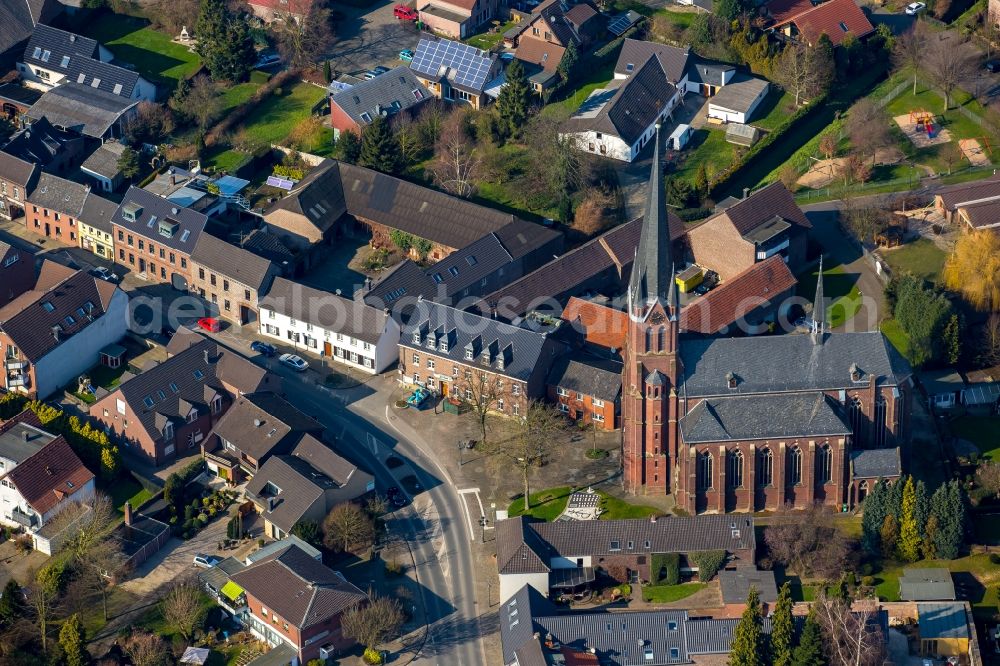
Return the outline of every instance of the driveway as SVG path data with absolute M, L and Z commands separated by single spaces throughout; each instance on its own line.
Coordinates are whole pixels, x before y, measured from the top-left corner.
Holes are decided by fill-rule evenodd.
M 419 39 L 419 34 L 413 22 L 397 20 L 393 14 L 393 8 L 396 3 L 392 0 L 383 0 L 369 7 L 357 8 L 339 2 L 335 42 L 327 55 L 336 71 L 343 73 L 357 73 L 381 65 L 392 67 L 404 64 L 397 58 L 401 49 L 414 49 Z
M 218 543 L 225 538 L 226 533 L 227 515 L 218 517 L 192 539 L 185 541 L 175 537 L 171 538 L 163 548 L 140 566 L 129 580 L 122 584 L 122 588 L 140 596 L 159 594 L 165 591 L 169 585 L 194 578 L 199 570 L 191 563 L 195 554 L 201 553 L 223 557 L 226 555 L 218 551 Z

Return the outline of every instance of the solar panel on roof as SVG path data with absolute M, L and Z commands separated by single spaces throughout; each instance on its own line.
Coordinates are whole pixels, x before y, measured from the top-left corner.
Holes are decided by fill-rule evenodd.
M 477 48 L 465 44 L 443 40 L 439 41 L 421 40 L 411 65 L 414 70 L 437 77 L 443 68 L 451 68 L 454 72 L 454 83 L 476 89 L 481 89 L 486 82 L 493 60 Z
M 294 185 L 293 181 L 272 175 L 267 178 L 266 185 L 285 190 L 291 190 Z

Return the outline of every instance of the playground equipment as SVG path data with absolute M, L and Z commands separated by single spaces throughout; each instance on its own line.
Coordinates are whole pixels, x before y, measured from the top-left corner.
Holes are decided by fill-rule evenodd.
M 407 406 L 412 408 L 419 409 L 420 407 L 431 395 L 430 391 L 422 387 L 418 387 L 413 392 L 406 400 Z
M 917 132 L 926 132 L 929 139 L 935 138 L 937 134 L 937 129 L 934 122 L 934 115 L 928 111 L 922 110 L 912 110 L 910 113 L 910 121 L 915 125 Z

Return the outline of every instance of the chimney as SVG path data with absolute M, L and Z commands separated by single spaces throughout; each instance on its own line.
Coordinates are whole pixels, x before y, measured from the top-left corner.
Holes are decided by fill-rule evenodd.
M 169 175 L 169 183 L 171 186 L 176 185 L 176 176 L 172 170 Z
M 30 439 L 30 434 L 28 430 L 24 430 L 22 433 L 22 438 L 24 442 L 28 442 Z
M 131 504 L 128 500 L 124 506 L 124 520 L 126 526 L 131 526 L 133 521 L 133 512 Z
M 55 340 L 58 341 L 60 340 L 60 329 L 59 325 L 56 325 L 52 327 L 52 334 Z
M 71 42 L 75 42 L 76 40 L 76 35 L 74 34 L 70 34 L 69 37 L 69 41 Z
M 203 353 L 204 355 L 204 360 L 206 364 L 210 364 L 211 362 L 211 357 L 210 350 L 206 349 L 205 349 Z
M 746 199 L 748 196 L 751 188 L 745 187 L 743 189 L 743 194 L 742 199 Z
M 655 524 L 657 520 L 657 518 L 655 514 L 650 516 L 650 522 L 651 524 Z
M 254 425 L 254 427 L 258 428 L 262 426 L 262 421 L 259 419 L 254 419 L 253 423 Z

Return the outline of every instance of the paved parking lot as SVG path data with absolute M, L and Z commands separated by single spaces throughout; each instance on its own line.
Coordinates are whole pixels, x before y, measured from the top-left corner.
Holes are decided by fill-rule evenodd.
M 366 8 L 355 8 L 338 3 L 337 11 L 342 15 L 337 24 L 337 40 L 328 55 L 335 70 L 342 73 L 356 73 L 381 65 L 392 67 L 403 64 L 398 58 L 398 54 L 402 49 L 415 48 L 419 38 L 419 34 L 413 22 L 397 20 L 393 14 L 393 8 L 396 3 L 392 0 L 383 0 Z

